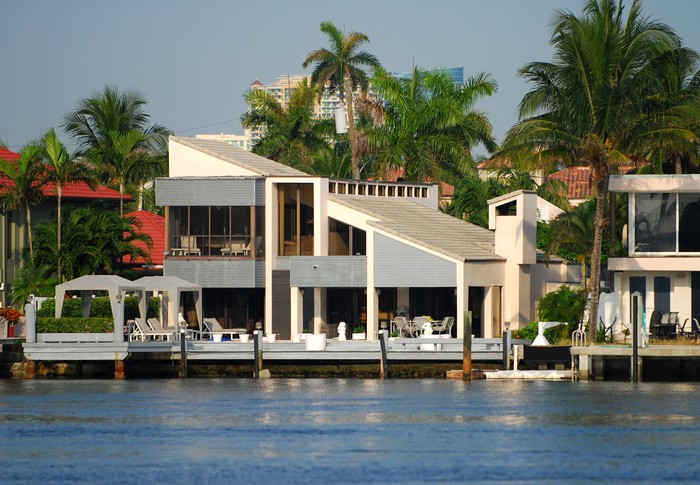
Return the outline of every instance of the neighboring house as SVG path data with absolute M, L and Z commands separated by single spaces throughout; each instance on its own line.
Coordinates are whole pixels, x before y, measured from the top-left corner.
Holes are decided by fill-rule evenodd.
M 641 293 L 648 321 L 650 313 L 654 310 L 678 312 L 681 325 L 687 318 L 694 317 L 700 319 L 700 175 L 626 175 L 611 176 L 609 187 L 611 192 L 628 194 L 628 210 L 627 241 L 627 256 L 608 258 L 608 269 L 614 273 L 614 303 L 619 321 L 627 323 L 631 321 L 631 294 L 637 291 Z
M 515 329 L 535 318 L 535 305 L 550 283 L 573 283 L 579 281 L 580 267 L 556 260 L 545 266 L 535 244 L 538 196 L 533 192 L 520 191 L 489 201 L 491 231 L 439 212 L 437 185 L 417 183 L 338 180 L 312 176 L 221 142 L 170 136 L 169 177 L 156 179 L 156 203 L 166 207 L 166 254 L 163 271 L 165 276 L 176 276 L 203 286 L 204 317 L 216 317 L 224 327 L 253 326 L 260 321 L 266 331 L 287 339 L 306 330 L 319 333 L 325 324 L 365 325 L 369 338 L 376 339 L 379 329 L 399 312 L 436 317 L 455 316 L 457 335 L 462 336 L 465 311 L 473 311 L 473 334 L 485 337 L 500 335 L 507 322 Z
M 0 304 L 5 307 L 11 300 L 8 290 L 8 283 L 11 283 L 21 265 L 22 252 L 28 243 L 28 235 L 25 210 L 0 211 L 0 252 L 3 256 L 0 262 Z M 119 192 L 99 185 L 94 191 L 83 183 L 67 184 L 62 187 L 62 207 L 65 208 L 88 204 L 95 200 L 102 200 L 119 206 Z M 45 198 L 43 202 L 31 209 L 31 215 L 32 227 L 57 215 L 57 201 L 55 184 L 51 183 L 43 186 L 42 191 Z M 19 154 L 0 147 L 0 158 L 10 161 L 19 159 Z M 12 183 L 0 173 L 0 192 L 3 185 Z M 131 200 L 131 196 L 126 196 L 125 200 Z
M 162 270 L 165 247 L 165 219 L 164 217 L 145 210 L 139 210 L 124 215 L 127 217 L 134 217 L 140 222 L 140 226 L 135 227 L 136 231 L 150 236 L 152 240 L 152 247 L 149 249 L 146 243 L 139 241 L 133 242 L 134 246 L 144 249 L 149 252 L 150 258 L 150 263 L 140 257 L 133 259 L 129 257 L 124 257 L 122 261 L 128 267 L 132 269 L 151 270 Z
M 559 181 L 565 184 L 567 188 L 567 198 L 572 206 L 576 206 L 594 197 L 595 195 L 595 186 L 593 180 L 592 171 L 591 167 L 578 166 L 562 169 L 548 176 L 549 179 Z

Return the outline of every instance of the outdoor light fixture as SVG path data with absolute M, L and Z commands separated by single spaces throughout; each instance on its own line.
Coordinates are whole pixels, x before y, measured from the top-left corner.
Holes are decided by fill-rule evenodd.
M 32 304 L 34 303 L 35 296 L 34 294 L 30 294 L 27 299 L 27 303 Z
M 123 303 L 122 302 L 122 298 L 123 298 L 121 293 L 117 293 L 116 298 L 116 302 L 119 304 Z

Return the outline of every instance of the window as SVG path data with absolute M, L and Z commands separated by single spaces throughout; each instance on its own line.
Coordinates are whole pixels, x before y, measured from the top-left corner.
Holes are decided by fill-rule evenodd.
M 635 193 L 633 199 L 633 221 L 631 234 L 634 238 L 633 253 L 700 253 L 700 193 Z

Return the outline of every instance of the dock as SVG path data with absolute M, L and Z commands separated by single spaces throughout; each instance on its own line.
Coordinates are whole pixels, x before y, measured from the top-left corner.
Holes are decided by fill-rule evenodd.
M 638 372 L 641 380 L 657 381 L 670 380 L 700 380 L 700 345 L 655 344 L 638 348 Z M 634 363 L 633 358 L 633 350 L 631 345 L 616 345 L 612 344 L 571 348 L 574 377 L 580 380 L 630 380 Z
M 61 340 L 60 334 L 53 334 L 45 340 L 40 334 L 37 342 L 20 344 L 29 376 L 44 375 L 36 366 L 49 366 L 53 363 L 72 364 L 85 367 L 102 363 L 108 367 L 113 365 L 115 377 L 129 375 L 131 369 L 138 369 L 139 374 L 158 367 L 166 375 L 169 369 L 176 370 L 181 360 L 181 341 L 137 341 L 109 342 L 100 334 L 84 334 L 79 342 Z M 323 350 L 308 350 L 305 342 L 279 341 L 262 343 L 262 357 L 265 367 L 271 369 L 272 376 L 289 375 L 374 375 L 380 372 L 381 348 L 380 341 L 328 339 Z M 463 340 L 455 338 L 389 338 L 386 345 L 387 362 L 391 369 L 391 375 L 399 377 L 444 377 L 448 369 L 460 368 L 463 358 Z M 190 375 L 216 375 L 220 371 L 225 375 L 250 375 L 255 361 L 254 343 L 233 339 L 220 342 L 205 340 L 186 340 L 186 359 Z M 499 367 L 504 359 L 503 339 L 498 338 L 472 340 L 472 360 L 488 368 Z

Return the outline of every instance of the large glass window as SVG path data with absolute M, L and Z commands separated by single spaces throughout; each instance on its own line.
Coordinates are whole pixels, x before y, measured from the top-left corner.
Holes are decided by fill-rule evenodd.
M 185 206 L 183 207 L 170 207 L 170 217 L 169 226 L 170 230 L 169 249 L 172 256 L 255 256 L 259 257 L 263 255 L 264 208 L 260 207 L 238 206 L 233 207 L 225 206 Z
M 279 184 L 278 189 L 280 207 L 279 254 L 284 256 L 303 255 L 313 255 L 313 249 L 314 241 L 313 237 L 314 223 L 313 188 L 312 184 Z
M 700 194 L 696 193 L 679 193 L 679 252 L 700 252 Z
M 329 225 L 329 255 L 334 256 L 357 255 L 366 255 L 366 233 L 362 230 L 330 218 Z
M 664 193 L 637 193 L 635 199 L 635 216 L 634 220 L 635 242 L 635 252 L 676 252 L 676 194 Z

